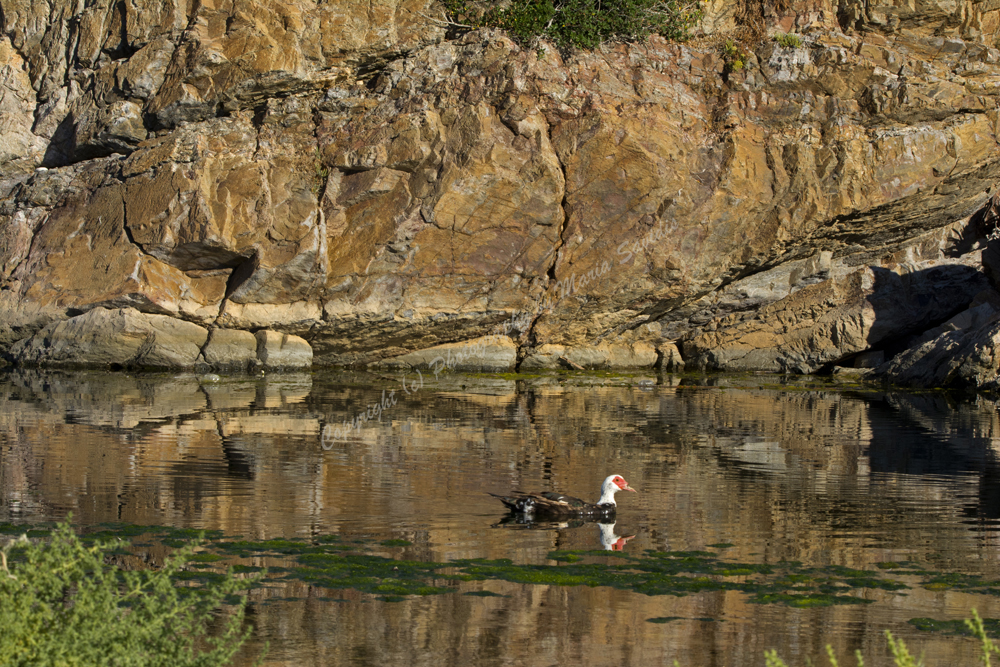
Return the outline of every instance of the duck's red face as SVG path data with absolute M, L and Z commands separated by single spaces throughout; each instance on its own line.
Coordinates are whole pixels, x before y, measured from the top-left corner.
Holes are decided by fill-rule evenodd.
M 636 492 L 636 490 L 630 487 L 628 483 L 625 479 L 620 476 L 616 476 L 613 481 L 621 490 Z

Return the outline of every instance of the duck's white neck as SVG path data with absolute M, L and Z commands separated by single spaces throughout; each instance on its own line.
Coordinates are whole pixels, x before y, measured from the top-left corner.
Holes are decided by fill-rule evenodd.
M 615 495 L 620 489 L 613 481 L 613 476 L 604 481 L 601 489 L 602 493 L 601 497 L 597 502 L 597 504 L 605 504 L 616 505 Z

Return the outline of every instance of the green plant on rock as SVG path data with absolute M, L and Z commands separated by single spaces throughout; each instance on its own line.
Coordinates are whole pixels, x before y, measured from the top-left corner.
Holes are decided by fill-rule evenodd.
M 330 172 L 329 167 L 324 164 L 322 160 L 322 156 L 317 148 L 314 159 L 314 181 L 311 190 L 314 195 L 319 196 L 322 192 L 327 182 Z
M 737 43 L 733 39 L 728 39 L 724 44 L 722 48 L 722 54 L 727 72 L 734 72 L 741 71 L 746 65 L 750 55 Z
M 227 664 L 249 635 L 243 624 L 244 597 L 240 599 L 219 635 L 209 635 L 208 626 L 215 618 L 214 611 L 238 592 L 245 590 L 254 580 L 236 580 L 231 574 L 199 587 L 178 587 L 174 581 L 197 546 L 195 542 L 179 550 L 157 570 L 121 571 L 104 560 L 113 550 L 111 543 L 97 543 L 88 547 L 65 522 L 56 528 L 47 542 L 10 541 L 4 549 L 0 570 L 0 665 L 11 666 L 61 667 L 77 665 L 203 667 Z
M 489 6 L 484 9 L 465 0 L 444 0 L 445 6 L 454 24 L 473 28 L 488 27 L 503 29 L 519 44 L 528 45 L 539 39 L 548 39 L 564 50 L 569 48 L 594 49 L 604 42 L 621 41 L 640 41 L 653 34 L 680 41 L 688 39 L 690 30 L 701 17 L 701 11 L 697 3 L 677 0 L 513 0 L 504 6 Z
M 798 48 L 802 46 L 802 40 L 799 36 L 792 33 L 776 33 L 773 37 L 774 41 L 779 45 L 786 48 Z

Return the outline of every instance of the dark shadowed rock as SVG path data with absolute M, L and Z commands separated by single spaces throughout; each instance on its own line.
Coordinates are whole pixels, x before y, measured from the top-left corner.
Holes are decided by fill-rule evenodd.
M 990 292 L 981 296 L 974 305 L 943 324 L 924 333 L 907 349 L 875 370 L 875 377 L 900 385 L 923 387 L 952 387 L 997 390 L 1000 386 L 998 371 L 1000 365 L 1000 295 Z

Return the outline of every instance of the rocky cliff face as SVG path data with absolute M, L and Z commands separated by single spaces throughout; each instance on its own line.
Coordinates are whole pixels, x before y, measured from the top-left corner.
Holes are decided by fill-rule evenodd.
M 794 0 L 788 3 L 706 1 L 703 37 L 684 45 L 652 40 L 576 54 L 521 49 L 496 32 L 449 33 L 440 8 L 428 0 L 157 3 L 0 0 L 4 83 L 0 137 L 0 344 L 15 362 L 146 365 L 172 344 L 159 318 L 182 320 L 194 354 L 153 366 L 224 366 L 206 347 L 212 339 L 246 332 L 311 346 L 314 364 L 428 365 L 462 351 L 462 368 L 515 368 L 667 365 L 802 372 L 893 357 L 971 306 L 989 322 L 1000 309 L 981 256 L 996 219 L 989 215 L 1000 165 L 997 143 L 1000 92 L 999 7 L 987 1 Z M 132 321 L 146 351 L 126 346 L 117 362 L 55 345 L 55 328 L 107 326 L 115 318 Z M 762 42 L 739 71 L 726 64 L 719 44 L 752 13 L 769 30 L 799 34 L 801 47 Z M 934 382 L 987 385 L 997 377 L 991 361 L 973 375 L 949 372 Z M 263 362 L 248 341 L 239 354 Z

